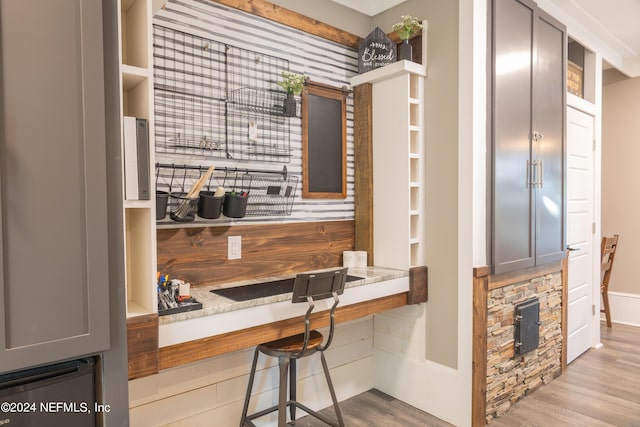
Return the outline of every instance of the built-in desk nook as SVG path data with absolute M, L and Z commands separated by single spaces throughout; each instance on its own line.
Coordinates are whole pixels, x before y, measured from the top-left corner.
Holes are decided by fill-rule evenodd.
M 221 2 L 169 2 L 151 18 L 148 0 L 120 1 L 127 27 L 135 21 L 149 30 L 143 36 L 128 32 L 122 60 L 122 74 L 145 65 L 145 86 L 125 85 L 127 104 L 123 116 L 143 116 L 148 122 L 150 200 L 126 200 L 126 276 L 130 415 L 132 424 L 183 422 L 206 424 L 213 412 L 221 425 L 236 425 L 251 364 L 247 357 L 256 345 L 303 332 L 304 304 L 291 304 L 290 280 L 298 274 L 342 267 L 344 251 L 367 252 L 367 263 L 347 271 L 350 276 L 335 312 L 336 338 L 326 356 L 340 400 L 371 388 L 377 364 L 405 366 L 405 350 L 415 353 L 412 336 L 423 336 L 427 280 L 425 263 L 424 118 L 424 80 L 426 76 L 426 41 L 416 44 L 422 64 L 404 60 L 358 75 L 358 37 L 314 21 L 312 27 L 324 29 L 314 34 L 294 26 L 306 19 L 297 15 L 285 25 L 274 27 L 270 17 L 250 16 L 258 10 L 240 10 Z M 323 115 L 306 97 L 319 96 L 306 90 L 290 99 L 280 83 L 290 74 L 305 75 L 305 85 L 340 94 L 340 114 Z M 187 299 L 202 305 L 189 311 L 167 311 L 157 290 L 156 276 L 191 284 Z M 315 390 L 316 367 L 300 363 L 300 391 L 312 396 L 312 408 L 327 405 Z M 310 319 L 315 330 L 330 325 L 329 302 L 319 301 Z M 333 135 L 336 143 L 330 157 L 322 140 L 325 133 Z M 271 380 L 263 381 L 254 394 L 270 393 Z M 137 64 L 134 53 L 144 45 L 145 61 Z M 144 23 L 139 18 L 137 6 L 147 7 Z M 259 370 L 268 372 L 272 366 L 259 366 Z M 203 199 L 211 204 L 204 210 Z
M 261 342 L 298 333 L 301 325 L 299 318 L 304 315 L 305 306 L 291 304 L 291 291 L 263 297 L 261 287 L 268 287 L 270 283 L 259 283 L 254 279 L 231 284 L 195 287 L 191 295 L 203 304 L 203 309 L 159 317 L 159 368 L 164 369 L 252 346 Z M 407 295 L 409 291 L 409 272 L 384 268 L 369 267 L 362 269 L 349 269 L 353 279 L 348 281 L 336 314 L 336 321 L 341 322 L 371 315 L 407 304 Z M 240 301 L 211 292 L 220 289 L 226 290 L 254 285 L 257 298 L 247 298 L 243 295 Z M 329 301 L 322 301 L 315 310 L 319 313 L 314 318 L 316 326 L 327 326 L 326 312 L 330 307 Z

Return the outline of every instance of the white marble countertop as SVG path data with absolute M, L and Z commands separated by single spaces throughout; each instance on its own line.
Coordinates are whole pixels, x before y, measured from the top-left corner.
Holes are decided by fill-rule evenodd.
M 242 286 L 266 282 L 294 277 L 294 275 L 275 277 L 268 277 L 252 280 L 246 280 L 222 285 L 202 286 L 192 286 L 190 292 L 192 297 L 203 304 L 203 309 L 162 316 L 158 318 L 161 325 L 224 313 L 291 300 L 292 292 L 242 301 L 237 301 L 221 296 L 209 291 L 216 289 Z M 348 275 L 362 277 L 361 280 L 348 281 L 345 286 L 345 290 L 351 288 L 366 286 L 375 286 L 376 283 L 409 276 L 408 271 L 377 267 L 367 267 L 365 268 L 349 268 Z

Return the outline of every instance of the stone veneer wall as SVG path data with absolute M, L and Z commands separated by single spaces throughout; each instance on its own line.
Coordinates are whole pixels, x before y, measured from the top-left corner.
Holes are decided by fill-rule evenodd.
M 488 294 L 487 339 L 487 395 L 486 418 L 487 423 L 507 412 L 513 404 L 542 385 L 548 383 L 561 374 L 562 328 L 562 286 L 561 273 L 558 272 L 529 280 L 490 290 Z M 539 347 L 523 355 L 514 356 L 514 319 L 515 305 L 534 296 L 538 296 L 540 303 L 540 330 Z

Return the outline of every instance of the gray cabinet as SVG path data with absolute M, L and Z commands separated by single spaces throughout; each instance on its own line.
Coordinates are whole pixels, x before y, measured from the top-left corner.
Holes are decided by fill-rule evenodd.
M 492 68 L 492 176 L 492 258 L 494 270 L 496 274 L 544 264 L 562 259 L 565 253 L 565 210 L 565 73 L 566 39 L 564 26 L 538 9 L 535 3 L 527 0 L 494 0 L 492 7 L 492 39 L 493 43 Z
M 0 102 L 0 221 L 0 373 L 101 351 L 109 346 L 109 278 L 108 261 L 106 157 L 103 62 L 102 2 L 98 0 L 73 0 L 52 2 L 36 0 L 3 0 L 0 4 Z

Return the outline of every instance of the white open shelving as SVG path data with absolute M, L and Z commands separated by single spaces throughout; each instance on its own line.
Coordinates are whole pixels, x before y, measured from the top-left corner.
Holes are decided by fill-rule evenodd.
M 154 170 L 153 86 L 152 51 L 152 0 L 118 0 L 119 14 L 121 98 L 122 102 L 121 117 L 130 116 L 147 119 L 149 134 L 149 172 Z M 150 177 L 150 200 L 124 200 L 126 289 L 127 297 L 127 316 L 130 317 L 157 312 L 156 267 L 155 189 Z
M 373 246 L 375 265 L 403 269 L 425 265 L 424 252 L 424 224 L 425 198 L 424 177 L 424 81 L 426 77 L 426 66 L 427 22 L 423 21 L 422 57 L 424 65 L 404 60 L 355 76 L 350 80 L 353 87 L 367 82 L 372 84 L 373 192 Z

